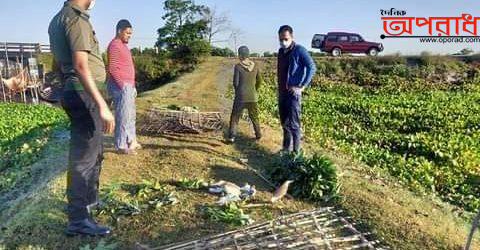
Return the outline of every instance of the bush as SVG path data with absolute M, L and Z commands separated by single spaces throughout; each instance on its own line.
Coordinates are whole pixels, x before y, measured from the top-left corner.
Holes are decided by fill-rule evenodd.
M 167 82 L 170 81 L 176 77 L 182 72 L 186 70 L 190 65 L 183 65 L 171 59 L 168 59 L 165 55 L 159 54 L 144 54 L 133 57 L 135 58 L 136 80 L 138 84 L 138 90 L 143 91 L 148 90 Z
M 212 56 L 229 57 L 234 57 L 235 55 L 234 51 L 228 48 L 224 48 L 212 47 L 211 54 Z
M 285 180 L 291 180 L 295 181 L 290 185 L 291 194 L 297 197 L 303 198 L 315 201 L 327 201 L 337 197 L 339 189 L 339 186 L 337 178 L 336 168 L 330 160 L 325 157 L 316 154 L 310 157 L 305 156 L 302 152 L 299 154 L 290 154 L 279 157 L 275 163 L 267 170 L 270 177 L 277 185 L 281 185 Z

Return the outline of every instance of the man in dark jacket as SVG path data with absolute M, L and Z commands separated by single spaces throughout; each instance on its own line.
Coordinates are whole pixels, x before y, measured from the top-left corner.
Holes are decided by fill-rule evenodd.
M 302 93 L 305 88 L 309 86 L 316 69 L 315 63 L 306 49 L 302 46 L 294 42 L 293 37 L 293 30 L 288 24 L 280 27 L 278 32 L 280 44 L 280 48 L 278 54 L 278 62 L 277 69 L 278 81 L 279 113 L 284 136 L 283 143 L 283 151 L 288 152 L 299 152 L 301 148 L 300 144 L 301 138 L 301 105 Z
M 260 71 L 258 67 L 253 61 L 249 59 L 249 50 L 247 46 L 242 46 L 238 49 L 239 63 L 235 65 L 234 70 L 233 84 L 235 92 L 234 104 L 233 105 L 230 123 L 229 138 L 227 139 L 231 142 L 234 142 L 238 123 L 244 109 L 247 109 L 249 114 L 250 120 L 252 121 L 257 140 L 261 139 L 261 132 L 259 122 L 258 99 L 258 95 L 257 91 L 262 82 L 262 79 Z

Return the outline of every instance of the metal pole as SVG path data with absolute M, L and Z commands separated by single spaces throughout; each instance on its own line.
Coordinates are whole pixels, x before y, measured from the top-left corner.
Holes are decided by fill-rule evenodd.
M 0 72 L 0 83 L 2 88 L 3 100 L 5 102 L 6 102 L 6 98 L 5 87 L 3 81 L 2 72 Z M 3 69 L 2 70 L 3 72 Z
M 10 77 L 10 73 L 9 62 L 8 53 L 7 42 L 4 43 L 5 48 L 4 46 L 5 52 L 5 59 L 7 67 L 6 70 L 6 78 L 9 78 Z

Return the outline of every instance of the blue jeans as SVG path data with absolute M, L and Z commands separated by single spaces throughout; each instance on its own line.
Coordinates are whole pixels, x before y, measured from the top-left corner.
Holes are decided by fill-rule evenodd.
M 298 152 L 301 148 L 301 144 L 300 146 L 302 136 L 301 127 L 301 101 L 302 97 L 300 93 L 299 95 L 292 93 L 283 91 L 279 93 L 279 111 L 280 119 L 283 130 L 283 150 L 291 152 L 292 151 Z
M 128 84 L 121 88 L 114 82 L 109 82 L 108 87 L 109 95 L 113 98 L 113 102 L 115 109 L 115 120 L 114 143 L 116 150 L 124 150 L 128 149 L 130 144 L 134 141 L 136 141 L 136 112 L 135 99 L 137 94 L 136 89 L 132 84 Z

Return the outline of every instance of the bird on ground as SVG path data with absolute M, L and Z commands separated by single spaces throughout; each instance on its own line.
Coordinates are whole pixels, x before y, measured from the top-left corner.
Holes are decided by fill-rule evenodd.
M 24 90 L 27 84 L 25 74 L 23 69 L 19 74 L 11 78 L 7 79 L 2 79 L 2 83 L 11 91 L 20 91 Z
M 275 190 L 272 196 L 271 201 L 273 203 L 277 202 L 278 201 L 284 197 L 287 194 L 289 186 L 293 181 L 294 180 L 287 180 L 279 187 Z
M 209 189 L 210 192 L 213 193 L 222 193 L 229 194 L 233 195 L 240 196 L 241 192 L 241 188 L 237 185 L 234 183 L 222 180 L 216 183 L 213 183 Z

